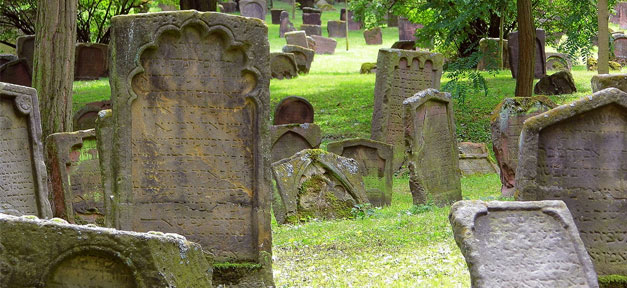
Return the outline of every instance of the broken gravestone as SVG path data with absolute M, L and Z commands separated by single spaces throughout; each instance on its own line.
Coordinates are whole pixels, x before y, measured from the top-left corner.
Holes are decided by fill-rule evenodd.
M 591 79 L 591 86 L 593 92 L 597 92 L 611 87 L 619 89 L 622 91 L 627 92 L 627 74 L 594 74 Z
M 112 18 L 111 75 L 114 132 L 112 137 L 111 175 L 103 176 L 104 185 L 111 185 L 116 200 L 105 213 L 116 228 L 135 231 L 158 231 L 180 233 L 214 255 L 216 263 L 239 263 L 236 267 L 229 265 L 217 266 L 214 272 L 214 285 L 272 286 L 270 211 L 271 195 L 270 152 L 269 123 L 269 104 L 270 60 L 267 27 L 262 21 L 221 13 L 186 11 L 117 16 Z
M 368 139 L 363 139 L 356 138 L 328 143 L 327 150 L 338 155 L 356 160 L 359 166 L 359 171 L 361 175 L 369 202 L 374 206 L 379 207 L 391 205 L 393 178 L 394 172 L 392 168 L 393 154 L 392 146 L 385 143 Z
M 316 54 L 334 54 L 335 50 L 337 46 L 337 41 L 333 39 L 321 36 L 316 35 L 312 35 L 313 40 L 314 40 L 316 45 L 314 51 L 315 49 Z
M 76 43 L 75 61 L 74 65 L 75 69 L 74 80 L 96 80 L 101 77 L 106 77 L 108 74 L 108 57 L 107 55 L 108 45 L 93 43 Z
M 314 50 L 295 45 L 287 45 L 282 48 L 283 53 L 290 53 L 294 54 L 295 59 L 299 73 L 308 74 L 315 55 L 315 51 Z
M 241 16 L 255 18 L 260 19 L 265 21 L 265 19 L 267 12 L 267 7 L 266 0 L 240 0 L 239 5 Z
M 470 274 L 472 287 L 480 288 L 499 287 L 565 287 L 598 288 L 597 279 L 593 266 L 575 226 L 569 210 L 562 201 L 513 202 L 495 201 L 491 202 L 475 201 L 459 201 L 452 206 L 449 218 L 456 242 L 465 258 Z
M 44 162 L 41 126 L 37 93 L 35 89 L 0 82 L 0 142 L 2 149 L 0 149 L 0 213 L 15 215 L 34 215 L 47 218 L 53 217 L 48 197 L 48 192 L 46 168 Z
M 575 84 L 574 79 L 572 75 L 569 71 L 560 71 L 550 75 L 546 75 L 541 78 L 536 84 L 534 88 L 534 94 L 539 95 L 554 95 L 571 94 L 577 91 Z
M 479 46 L 481 53 L 481 57 L 477 66 L 477 70 L 497 70 L 500 68 L 499 53 L 499 38 L 482 38 L 479 42 Z M 503 43 L 502 60 L 504 69 L 510 69 L 509 58 L 508 41 L 503 39 Z
M 368 203 L 360 173 L 358 164 L 355 160 L 343 157 L 318 149 L 304 150 L 291 157 L 272 164 L 272 169 L 276 180 L 277 190 L 273 198 L 273 210 L 278 224 L 295 223 L 312 218 L 325 219 L 338 219 L 351 217 L 351 210 L 356 205 Z
M 364 31 L 363 36 L 364 34 L 365 41 L 367 45 L 381 45 L 382 43 L 382 35 L 381 28 L 379 27 L 375 27 Z
M 570 104 L 563 105 L 528 119 L 525 121 L 520 141 L 519 163 L 516 175 L 516 199 L 525 201 L 546 200 L 563 200 L 571 212 L 583 241 L 599 275 L 620 275 L 627 276 L 627 231 L 624 226 L 627 212 L 627 93 L 615 88 L 609 88 L 580 99 Z
M 303 124 L 292 124 L 272 125 L 270 128 L 271 139 L 272 163 L 276 162 L 282 159 L 288 158 L 303 150 L 310 149 L 315 149 L 319 148 L 321 141 L 321 131 L 318 125 L 311 123 L 305 123 Z
M 274 125 L 293 124 L 314 123 L 314 109 L 310 102 L 305 99 L 301 97 L 294 96 L 290 96 L 281 100 L 277 105 L 275 109 L 274 116 Z
M 298 77 L 298 70 L 294 54 L 290 53 L 274 52 L 270 54 L 270 60 L 271 74 L 272 78 L 281 80 L 286 79 L 290 79 Z
M 497 166 L 488 158 L 488 151 L 484 143 L 462 142 L 458 144 L 459 148 L 459 165 L 462 176 L 469 176 L 479 174 L 484 174 L 497 173 Z
M 439 89 L 444 59 L 441 54 L 418 51 L 394 49 L 380 49 L 377 62 L 377 71 L 375 87 L 375 97 L 371 131 L 372 139 L 394 145 L 394 163 L 393 167 L 395 171 L 401 167 L 405 158 L 405 149 L 403 125 L 403 101 L 424 89 L 431 88 Z
M 430 203 L 442 206 L 461 199 L 461 187 L 454 115 L 450 94 L 441 92 L 430 88 L 417 93 L 403 102 L 405 112 L 404 119 L 405 140 L 410 176 L 409 183 L 414 205 L 422 205 Z
M 26 60 L 24 59 L 19 59 L 17 60 L 11 61 L 1 66 L 0 67 L 0 82 L 8 83 L 22 86 L 31 87 L 32 85 L 31 69 L 30 69 Z
M 280 26 L 279 30 L 281 38 L 285 37 L 285 33 L 289 32 L 296 31 L 293 24 L 291 22 L 289 18 L 289 13 L 286 11 L 282 11 L 280 15 Z
M 346 22 L 344 21 L 329 21 L 328 20 L 327 25 L 328 36 L 332 38 L 346 38 Z
M 536 29 L 535 47 L 534 49 L 535 53 L 534 59 L 535 63 L 534 70 L 534 77 L 538 79 L 546 75 L 546 70 L 545 37 L 545 31 L 541 29 Z M 519 51 L 519 44 L 518 31 L 509 33 L 508 39 L 509 57 L 510 69 L 513 78 L 516 78 L 518 71 L 518 67 L 519 61 L 518 57 Z
M 291 31 L 293 32 L 288 32 L 284 34 L 286 41 L 287 45 L 294 45 L 299 46 L 304 48 L 308 48 L 307 36 L 305 31 Z
M 95 122 L 98 116 L 98 111 L 104 110 L 111 109 L 111 100 L 102 100 L 104 101 L 93 102 L 87 103 L 73 115 L 73 127 L 74 131 L 85 130 L 91 129 L 95 128 Z
M 35 46 L 35 35 L 29 35 L 25 36 L 17 37 L 16 50 L 16 54 L 19 59 L 25 59 L 29 69 L 29 73 L 32 73 L 33 69 L 33 65 Z

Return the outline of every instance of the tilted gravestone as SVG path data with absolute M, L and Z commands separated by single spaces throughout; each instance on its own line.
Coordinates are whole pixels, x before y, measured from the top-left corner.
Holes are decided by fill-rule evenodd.
M 358 163 L 360 172 L 369 202 L 374 206 L 380 207 L 391 205 L 393 182 L 393 174 L 394 172 L 392 168 L 393 154 L 392 146 L 385 143 L 368 139 L 362 139 L 357 138 L 328 143 L 327 148 L 328 151 L 347 158 L 355 159 Z
M 497 173 L 497 167 L 488 157 L 488 151 L 484 143 L 462 142 L 458 144 L 459 148 L 459 165 L 462 176 L 469 176 L 479 174 L 484 174 Z
M 240 0 L 239 5 L 241 16 L 257 18 L 262 20 L 266 20 L 265 19 L 267 12 L 267 7 L 266 0 Z
M 510 197 L 514 196 L 515 178 L 516 171 L 518 164 L 518 144 L 524 121 L 531 117 L 552 109 L 557 106 L 551 100 L 544 96 L 536 96 L 534 97 L 525 97 L 505 98 L 493 111 L 491 117 L 491 138 L 495 155 L 499 169 L 502 186 L 501 191 L 502 196 Z
M 332 38 L 346 38 L 346 22 L 344 21 L 329 21 L 328 20 L 327 25 L 328 36 Z
M 293 45 L 300 46 L 306 48 L 308 48 L 307 36 L 305 32 L 306 31 L 294 31 L 290 32 L 287 32 L 283 35 L 285 36 L 287 45 Z
M 337 46 L 337 41 L 333 39 L 321 36 L 314 35 L 310 36 L 315 40 L 316 45 L 314 51 L 315 49 L 316 54 L 334 54 L 335 50 Z
M 303 24 L 316 25 L 320 26 L 322 24 L 321 19 L 321 13 L 303 13 L 302 18 Z
M 274 116 L 274 125 L 293 124 L 314 123 L 314 109 L 310 102 L 305 99 L 301 97 L 294 96 L 290 96 L 281 100 L 277 105 L 275 109 Z
M 620 62 L 625 63 L 626 60 L 627 62 L 627 35 L 617 35 L 614 40 L 613 43 L 614 49 L 613 49 L 616 60 Z
M 35 35 L 28 35 L 26 36 L 22 36 L 17 38 L 16 49 L 16 54 L 19 59 L 25 59 L 28 65 L 29 69 L 29 73 L 32 73 L 33 69 L 33 65 L 35 45 Z
M 310 49 L 316 51 L 316 41 L 311 37 L 313 36 L 307 36 L 306 39 L 307 37 L 308 49 Z
M 453 104 L 449 93 L 444 93 L 434 89 L 426 89 L 407 99 L 403 103 L 405 111 L 405 139 L 410 177 L 409 182 L 414 204 L 419 205 L 431 203 L 442 206 L 461 199 L 461 187 L 458 154 L 458 148 L 456 138 Z
M 91 129 L 95 128 L 95 122 L 98 116 L 99 111 L 104 110 L 111 109 L 111 100 L 105 100 L 103 101 L 86 103 L 83 107 L 76 112 L 73 117 L 73 127 L 74 131 L 85 130 Z
M 272 164 L 273 171 L 277 186 L 277 190 L 273 198 L 273 211 L 278 224 L 297 223 L 305 219 L 313 218 L 324 219 L 336 219 L 347 218 L 351 216 L 351 209 L 356 205 L 368 203 L 359 169 L 359 165 L 355 160 L 343 157 L 318 149 L 304 150 L 291 157 Z
M 315 50 L 309 49 L 294 45 L 287 45 L 282 48 L 282 51 L 286 53 L 290 53 L 294 54 L 295 60 L 298 68 L 298 72 L 308 74 L 315 55 Z
M 286 11 L 282 11 L 280 17 L 280 29 L 279 27 L 280 37 L 283 38 L 285 34 L 285 33 L 295 31 L 294 25 L 291 22 L 289 18 L 289 13 Z
M 535 51 L 534 58 L 535 63 L 534 70 L 534 77 L 538 79 L 546 75 L 546 65 L 545 42 L 546 35 L 544 30 L 540 29 L 536 29 L 536 37 L 534 42 L 535 46 L 534 51 Z M 510 69 L 513 78 L 517 78 L 519 59 L 518 60 L 519 48 L 519 43 L 518 32 L 517 31 L 509 33 L 508 41 L 509 57 Z
M 416 42 L 416 40 L 415 33 L 417 29 L 422 29 L 423 25 L 419 24 L 415 24 L 411 22 L 406 18 L 400 16 L 398 20 L 399 40 L 410 40 Z
M 111 215 L 115 227 L 126 230 L 175 232 L 184 235 L 214 255 L 217 263 L 241 263 L 236 267 L 227 265 L 214 270 L 217 285 L 272 286 L 270 214 L 271 182 L 269 146 L 269 105 L 270 59 L 266 25 L 262 21 L 221 13 L 202 13 L 187 11 L 119 16 L 112 18 L 112 73 L 111 77 L 114 131 L 113 142 L 112 174 L 102 178 L 106 182 L 113 183 L 113 196 L 117 199 L 105 215 Z
M 382 35 L 381 28 L 377 27 L 370 29 L 364 31 L 364 37 L 367 45 L 381 45 L 382 43 Z
M 212 268 L 210 262 L 206 260 L 200 245 L 188 241 L 180 235 L 157 232 L 145 233 L 129 232 L 91 226 L 72 225 L 61 219 L 43 220 L 26 216 L 18 217 L 0 214 L 0 248 L 0 266 L 3 270 L 3 274 L 0 278 L 0 286 L 17 288 L 36 287 L 120 287 L 212 287 Z
M 321 131 L 318 125 L 311 123 L 305 123 L 303 124 L 292 124 L 272 125 L 270 128 L 271 139 L 272 163 L 276 162 L 285 158 L 288 158 L 301 151 L 307 149 L 315 149 L 319 148 L 321 141 Z
M 22 86 L 31 87 L 32 85 L 31 69 L 30 69 L 26 60 L 24 59 L 20 59 L 12 61 L 0 66 L 0 82 L 8 83 Z
M 322 29 L 320 25 L 314 25 L 304 24 L 300 26 L 300 30 L 305 31 L 305 32 L 307 36 L 318 35 L 322 35 Z
M 108 57 L 107 55 L 108 45 L 93 43 L 76 43 L 75 61 L 74 65 L 75 69 L 74 80 L 95 80 L 101 77 L 106 77 L 108 74 Z
M 449 218 L 456 242 L 465 258 L 470 274 L 472 287 L 480 288 L 499 287 L 565 287 L 598 288 L 597 277 L 592 263 L 580 238 L 568 207 L 561 201 L 513 202 L 495 201 L 491 202 L 475 201 L 459 201 L 452 206 Z
M 627 93 L 614 88 L 609 88 L 582 98 L 570 104 L 564 105 L 525 120 L 520 142 L 519 163 L 516 175 L 516 199 L 525 201 L 542 200 L 563 200 L 570 209 L 582 239 L 599 275 L 627 275 L 627 231 L 625 227 L 627 210 Z
M 404 109 L 402 104 L 404 100 L 427 88 L 440 89 L 440 79 L 442 74 L 443 58 L 441 54 L 418 51 L 393 49 L 380 49 L 378 54 L 373 119 L 372 117 L 371 139 L 394 145 L 394 163 L 393 167 L 396 172 L 402 165 L 405 158 L 405 153 L 403 117 Z
M 290 79 L 298 77 L 298 70 L 294 54 L 290 53 L 274 52 L 270 54 L 270 62 L 271 74 L 272 78 L 281 80 L 286 79 Z
M 348 16 L 348 26 L 349 30 L 360 30 L 362 25 L 361 24 L 360 22 L 357 22 L 353 20 L 353 11 L 350 11 L 349 9 Z M 345 8 L 342 8 L 340 12 L 340 20 L 345 21 L 346 21 L 346 12 Z
M 0 82 L 0 213 L 15 215 L 34 215 L 47 218 L 52 217 L 52 212 L 48 197 L 47 177 L 43 154 L 41 126 L 37 93 L 35 89 Z
M 271 16 L 272 24 L 280 24 L 281 14 L 281 13 L 286 10 L 280 9 L 271 9 Z
M 560 53 L 546 53 L 547 61 L 546 59 L 546 64 L 547 70 L 565 70 L 570 71 L 572 68 L 572 62 L 569 55 L 568 54 Z
M 7 63 L 18 59 L 16 55 L 8 54 L 0 54 L 0 66 L 1 66 Z
M 619 89 L 622 91 L 627 92 L 627 74 L 597 74 L 592 76 L 591 81 L 592 92 L 597 92 L 607 88 L 611 88 L 611 87 Z
M 479 47 L 482 55 L 477 66 L 477 70 L 487 70 L 491 69 L 494 70 L 500 68 L 499 53 L 498 54 L 500 43 L 499 44 L 500 38 L 482 38 L 479 42 Z M 508 41 L 503 39 L 503 43 L 502 60 L 504 69 L 510 69 L 509 58 Z
M 54 216 L 65 219 L 74 224 L 95 224 L 99 226 L 104 226 L 104 200 L 105 196 L 102 187 L 100 166 L 96 140 L 95 129 L 64 133 L 55 133 L 48 136 L 46 140 L 46 154 L 50 179 L 50 186 L 54 209 Z

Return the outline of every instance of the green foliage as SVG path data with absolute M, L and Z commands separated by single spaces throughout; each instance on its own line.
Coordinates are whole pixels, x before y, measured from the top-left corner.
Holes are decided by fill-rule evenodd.
M 414 205 L 407 211 L 413 215 L 416 215 L 425 213 L 433 211 L 437 206 L 435 206 L 432 204 L 427 204 L 423 205 Z
M 458 100 L 459 105 L 464 105 L 466 102 L 466 98 L 469 93 L 483 92 L 484 97 L 488 95 L 488 90 L 487 83 L 482 74 L 474 69 L 482 55 L 478 52 L 475 52 L 468 57 L 462 58 L 458 58 L 447 65 L 447 77 L 450 80 L 443 86 L 443 90 L 451 93 L 452 97 Z
M 627 276 L 619 275 L 599 275 L 598 278 L 599 286 L 602 288 L 622 288 L 627 287 Z
M 349 2 L 349 9 L 353 11 L 354 20 L 363 22 L 366 29 L 370 29 L 376 27 L 381 27 L 385 25 L 385 20 L 389 10 L 391 6 L 390 1 L 382 0 L 353 0 Z
M 370 203 L 366 203 L 364 204 L 360 204 L 354 205 L 354 206 L 351 210 L 351 212 L 352 218 L 357 219 L 363 219 L 372 217 L 376 215 L 376 209 Z

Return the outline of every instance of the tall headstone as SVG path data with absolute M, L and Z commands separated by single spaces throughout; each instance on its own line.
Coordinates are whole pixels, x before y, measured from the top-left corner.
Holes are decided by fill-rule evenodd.
M 479 42 L 479 47 L 482 54 L 477 67 L 478 70 L 495 70 L 500 68 L 498 53 L 499 49 L 499 38 L 482 38 Z M 503 48 L 502 55 L 503 69 L 510 69 L 509 58 L 508 41 L 503 39 Z
M 459 165 L 462 176 L 469 176 L 479 174 L 484 174 L 497 173 L 497 167 L 488 157 L 488 151 L 484 143 L 462 142 L 458 144 L 459 148 Z
M 282 9 L 271 9 L 271 16 L 272 24 L 279 24 L 282 22 L 280 21 L 281 17 L 280 16 L 283 11 L 286 11 Z
M 544 30 L 540 29 L 536 29 L 535 47 L 534 62 L 535 60 L 534 77 L 539 79 L 546 75 L 546 65 L 545 42 L 546 35 Z M 518 71 L 518 67 L 519 61 L 518 57 L 519 49 L 519 44 L 518 31 L 509 33 L 508 39 L 509 57 L 510 68 L 513 78 L 516 78 Z
M 280 37 L 283 38 L 285 34 L 289 32 L 296 31 L 293 24 L 291 23 L 289 14 L 287 11 L 283 11 L 280 15 L 280 27 L 279 29 Z
M 314 48 L 316 54 L 334 54 L 335 50 L 337 46 L 337 41 L 333 39 L 321 36 L 315 35 L 310 36 L 314 39 L 316 45 Z
M 116 228 L 137 231 L 158 231 L 179 233 L 198 243 L 215 256 L 215 263 L 251 263 L 234 267 L 216 267 L 214 275 L 215 285 L 272 286 L 270 214 L 271 183 L 269 146 L 269 104 L 270 58 L 267 27 L 262 21 L 221 13 L 203 13 L 186 11 L 112 17 L 111 76 L 114 130 L 113 141 L 112 175 L 104 177 L 105 182 L 115 182 L 113 195 L 117 200 L 106 215 L 111 217 Z M 233 272 L 232 268 L 246 271 Z
M 0 67 L 0 82 L 8 83 L 22 86 L 31 87 L 32 85 L 32 75 L 31 73 L 32 69 L 28 65 L 26 59 L 19 59 L 7 63 L 1 66 Z
M 361 24 L 360 22 L 357 22 L 353 20 L 353 11 L 350 11 L 349 9 L 348 16 L 348 26 L 349 30 L 360 30 L 362 25 Z M 345 21 L 347 21 L 346 16 L 346 9 L 344 8 L 342 8 L 340 12 L 340 20 Z
M 623 35 L 619 35 L 615 36 L 613 44 L 614 48 L 614 55 L 617 61 L 624 63 L 627 62 L 627 35 L 621 34 Z
M 267 12 L 267 7 L 266 0 L 239 0 L 239 4 L 241 16 L 257 18 L 265 21 L 265 19 Z
M 309 73 L 310 68 L 315 56 L 315 50 L 309 49 L 294 45 L 287 45 L 282 48 L 282 51 L 286 53 L 290 53 L 294 54 L 299 73 L 305 73 L 305 74 Z
M 19 59 L 25 59 L 28 65 L 29 69 L 29 73 L 32 73 L 33 69 L 33 64 L 35 44 L 35 35 L 28 35 L 26 36 L 22 36 L 17 38 L 16 49 L 16 54 Z
M 583 241 L 599 275 L 620 275 L 627 276 L 627 233 L 625 221 L 627 212 L 627 93 L 614 88 L 609 88 L 580 99 L 570 104 L 563 105 L 533 117 L 525 121 L 520 142 L 519 163 L 516 175 L 516 199 L 525 201 L 544 200 L 563 200 L 571 212 Z
M 398 17 L 398 22 L 399 40 L 410 40 L 415 42 L 416 40 L 415 33 L 417 29 L 419 29 L 423 28 L 423 25 L 419 24 L 415 24 L 410 21 L 406 18 L 402 17 Z
M 272 160 L 273 163 L 283 159 L 288 158 L 303 150 L 310 149 L 315 149 L 319 148 L 321 141 L 321 131 L 319 126 L 313 123 L 306 123 L 302 124 L 291 124 L 273 125 L 270 127 Z
M 294 55 L 295 54 L 289 53 L 278 52 L 270 53 L 270 61 L 271 75 L 273 79 L 283 80 L 284 79 L 290 79 L 298 77 L 298 69 Z
M 1 66 L 7 63 L 18 59 L 16 55 L 8 54 L 0 54 L 0 66 Z
M 48 197 L 47 177 L 43 154 L 41 129 L 38 100 L 36 90 L 31 88 L 0 82 L 0 213 L 15 215 L 34 215 L 47 218 L 52 217 L 52 212 Z
M 329 21 L 328 20 L 327 25 L 328 36 L 332 38 L 346 38 L 346 22 L 344 21 Z
M 87 103 L 73 115 L 73 125 L 74 131 L 85 130 L 91 129 L 95 128 L 95 122 L 98 116 L 99 111 L 104 110 L 111 109 L 111 100 L 106 100 L 102 101 L 94 102 Z
M 95 80 L 101 77 L 106 77 L 108 74 L 108 57 L 107 55 L 108 45 L 93 43 L 76 43 L 74 78 L 76 80 Z
M 405 158 L 405 151 L 403 117 L 404 110 L 402 104 L 404 100 L 425 89 L 430 88 L 439 89 L 443 66 L 443 58 L 441 54 L 418 51 L 391 49 L 380 49 L 377 62 L 377 73 L 375 87 L 374 111 L 372 120 L 371 139 L 394 145 L 394 162 L 393 167 L 395 171 L 401 167 Z
M 290 96 L 281 100 L 277 105 L 275 109 L 274 116 L 274 125 L 291 124 L 295 124 L 314 123 L 314 109 L 310 102 L 305 99 L 301 97 L 294 96 Z
M 598 288 L 597 277 L 592 263 L 580 238 L 568 208 L 563 201 L 511 202 L 459 201 L 453 205 L 449 217 L 455 239 L 468 265 L 472 287 L 480 288 L 497 287 L 578 287 Z
M 461 187 L 458 157 L 458 148 L 456 138 L 453 104 L 449 93 L 444 93 L 431 88 L 418 93 L 402 102 L 405 110 L 405 139 L 410 177 L 409 182 L 414 204 L 418 205 L 432 203 L 442 206 L 461 199 Z

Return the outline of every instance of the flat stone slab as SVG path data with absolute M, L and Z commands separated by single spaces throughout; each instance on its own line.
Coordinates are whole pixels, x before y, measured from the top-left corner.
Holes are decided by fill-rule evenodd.
M 287 45 L 293 45 L 300 46 L 304 48 L 308 48 L 307 35 L 305 31 L 293 31 L 291 32 L 287 32 L 283 35 L 285 35 Z
M 459 166 L 462 176 L 469 176 L 479 174 L 484 174 L 497 173 L 498 169 L 494 163 L 490 161 L 485 143 L 462 142 L 458 144 L 459 150 Z
M 591 85 L 593 92 L 597 92 L 603 90 L 607 88 L 616 88 L 621 90 L 627 93 L 627 74 L 594 74 L 591 79 Z
M 321 131 L 318 125 L 311 123 L 306 123 L 304 124 L 294 124 L 272 125 L 270 128 L 272 147 L 272 159 L 273 163 L 283 159 L 288 158 L 303 150 L 310 149 L 315 149 L 319 148 L 321 141 Z

